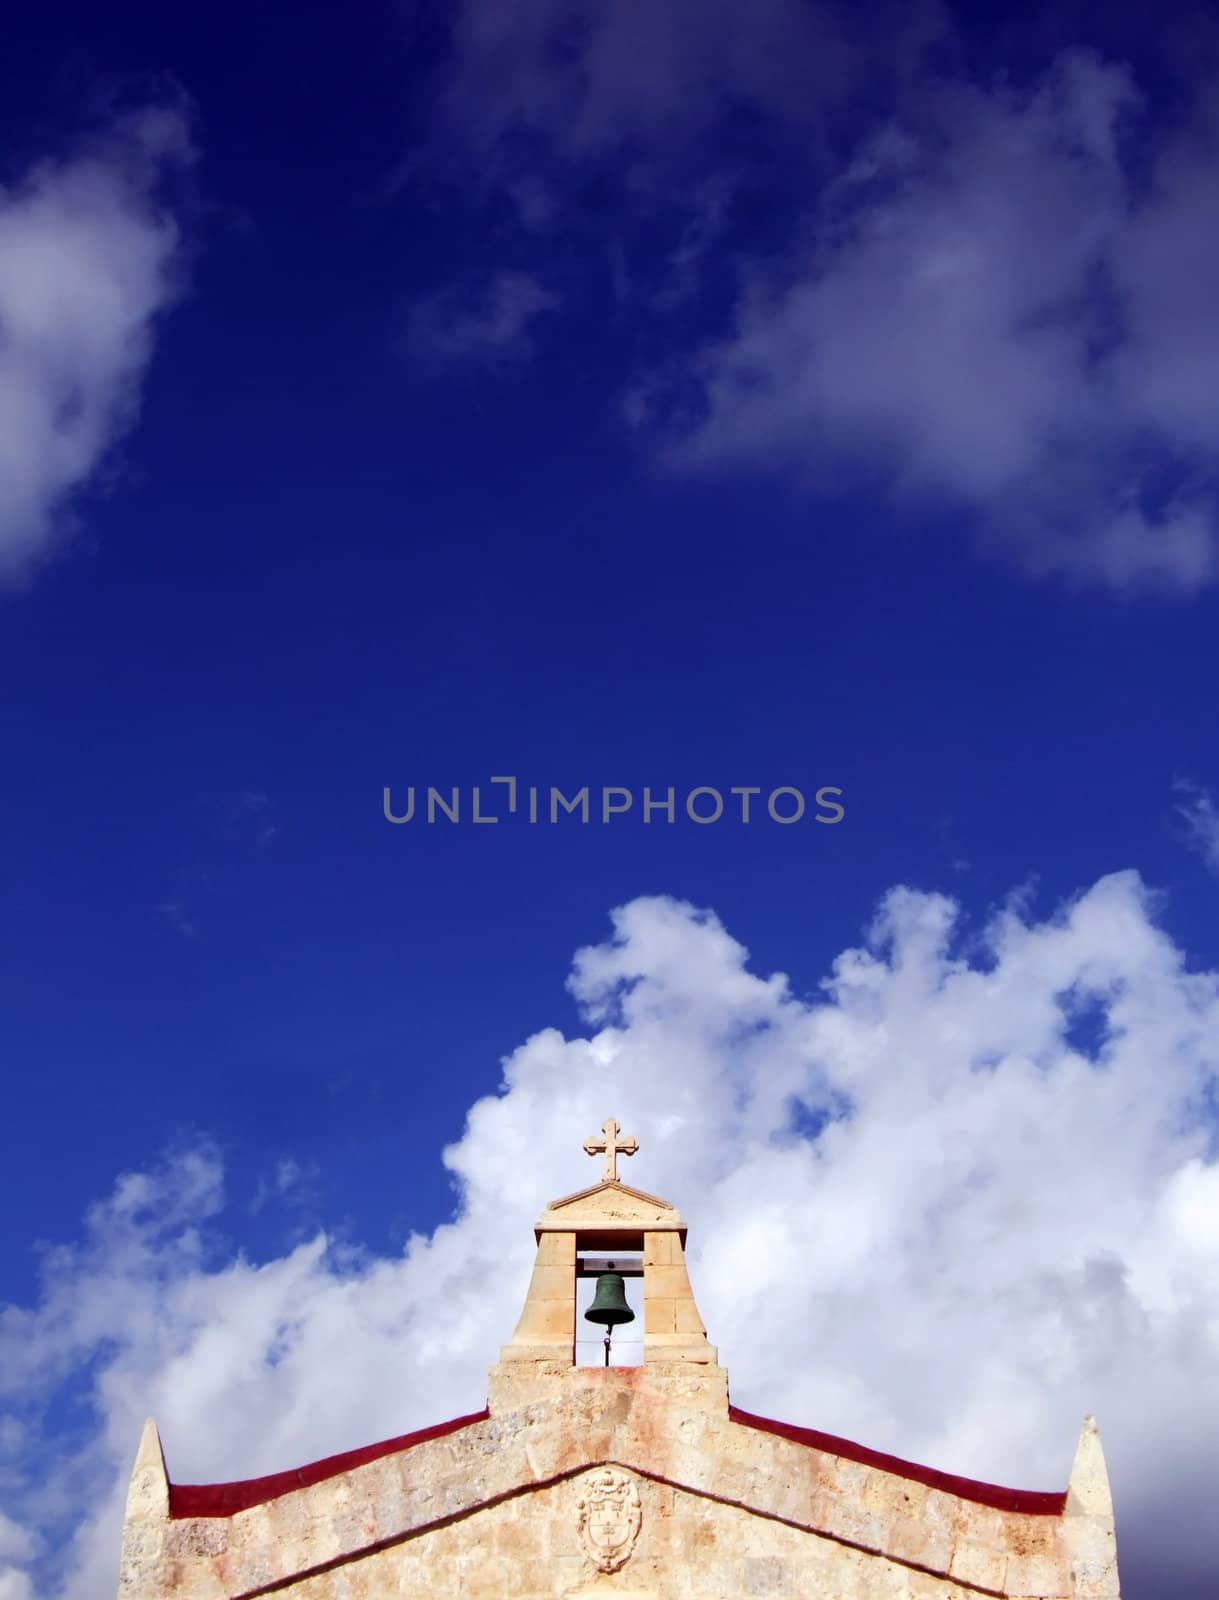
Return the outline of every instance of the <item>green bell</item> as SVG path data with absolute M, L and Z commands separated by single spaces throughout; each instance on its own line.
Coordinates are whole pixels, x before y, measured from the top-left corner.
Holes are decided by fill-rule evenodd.
M 585 1314 L 585 1319 L 609 1327 L 634 1321 L 635 1315 L 626 1300 L 624 1277 L 615 1272 L 602 1272 L 597 1277 L 594 1299 Z

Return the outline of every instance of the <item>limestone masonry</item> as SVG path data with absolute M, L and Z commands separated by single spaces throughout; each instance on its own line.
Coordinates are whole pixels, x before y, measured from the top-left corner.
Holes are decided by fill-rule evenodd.
M 686 1226 L 672 1205 L 620 1182 L 616 1159 L 639 1148 L 610 1119 L 585 1148 L 606 1158 L 602 1183 L 550 1203 L 536 1224 L 537 1256 L 520 1321 L 489 1375 L 487 1408 L 438 1426 L 266 1478 L 203 1487 L 169 1484 L 155 1423 L 145 1424 L 126 1505 L 119 1600 L 231 1600 L 281 1591 L 287 1600 L 386 1600 L 392 1596 L 468 1597 L 473 1600 L 734 1600 L 743 1595 L 789 1600 L 963 1600 L 974 1595 L 1119 1600 L 1111 1497 L 1096 1425 L 1085 1419 L 1068 1489 L 1052 1494 L 985 1485 L 889 1457 L 842 1439 L 750 1415 L 730 1405 L 727 1380 L 696 1307 L 685 1263 Z M 576 1277 L 594 1275 L 608 1255 L 625 1275 L 643 1277 L 644 1363 L 636 1367 L 576 1367 Z

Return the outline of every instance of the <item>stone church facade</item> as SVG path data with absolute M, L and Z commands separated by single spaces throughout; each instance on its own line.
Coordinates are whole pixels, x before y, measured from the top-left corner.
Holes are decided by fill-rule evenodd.
M 1098 1433 L 1086 1419 L 1068 1489 L 1050 1493 L 1008 1490 L 899 1460 L 843 1439 L 749 1414 L 730 1404 L 727 1379 L 696 1308 L 685 1262 L 686 1226 L 673 1205 L 620 1182 L 616 1157 L 638 1147 L 611 1122 L 584 1148 L 606 1154 L 602 1183 L 550 1203 L 536 1224 L 537 1256 L 519 1325 L 489 1375 L 487 1407 L 476 1413 L 271 1477 L 196 1487 L 169 1483 L 155 1424 L 146 1424 L 128 1493 L 119 1600 L 243 1600 L 274 1593 L 288 1600 L 382 1600 L 411 1596 L 472 1600 L 962 1600 L 988 1595 L 1034 1600 L 1119 1600 L 1112 1505 Z M 628 1367 L 575 1366 L 577 1284 L 610 1261 L 624 1275 L 643 1278 L 643 1365 Z

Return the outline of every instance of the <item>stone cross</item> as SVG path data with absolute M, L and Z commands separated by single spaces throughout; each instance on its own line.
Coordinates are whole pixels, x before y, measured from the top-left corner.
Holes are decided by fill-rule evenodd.
M 615 1119 L 609 1118 L 603 1123 L 600 1138 L 590 1137 L 584 1141 L 583 1148 L 590 1156 L 603 1152 L 605 1156 L 603 1175 L 603 1182 L 618 1182 L 616 1159 L 618 1154 L 632 1156 L 640 1147 L 634 1135 L 619 1139 L 620 1126 Z

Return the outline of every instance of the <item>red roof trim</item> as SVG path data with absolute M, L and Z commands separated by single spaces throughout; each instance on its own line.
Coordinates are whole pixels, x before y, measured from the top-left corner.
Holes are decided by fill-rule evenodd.
M 908 1461 L 817 1430 L 800 1427 L 757 1416 L 730 1405 L 729 1416 L 732 1421 L 819 1449 L 825 1453 L 868 1465 L 978 1503 L 1004 1510 L 1034 1515 L 1062 1515 L 1068 1491 L 1048 1492 L 1018 1490 L 973 1480 Z
M 300 1488 L 307 1487 L 391 1454 L 403 1452 L 419 1444 L 445 1436 L 487 1419 L 490 1412 L 483 1410 L 381 1442 L 324 1458 L 302 1467 L 249 1480 L 205 1485 L 169 1484 L 169 1512 L 172 1519 L 227 1517 Z M 1048 1492 L 1018 1490 L 966 1478 L 899 1458 L 824 1432 L 764 1418 L 729 1405 L 729 1417 L 733 1422 L 934 1487 L 961 1498 L 1008 1511 L 1034 1515 L 1062 1515 L 1068 1491 Z
M 175 1519 L 214 1517 L 228 1517 L 297 1489 L 309 1486 L 388 1455 L 404 1451 L 424 1442 L 450 1434 L 488 1418 L 489 1412 L 485 1409 L 392 1439 L 335 1455 L 298 1468 L 254 1479 L 220 1484 L 169 1486 L 169 1515 Z

